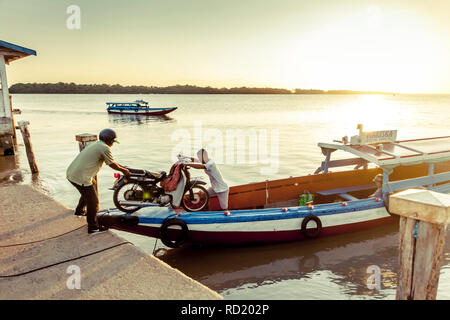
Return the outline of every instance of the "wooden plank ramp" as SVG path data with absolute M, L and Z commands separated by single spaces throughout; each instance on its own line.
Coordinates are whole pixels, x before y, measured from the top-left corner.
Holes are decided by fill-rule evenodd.
M 29 185 L 15 185 L 0 185 L 0 300 L 17 299 L 21 300 L 74 299 L 87 299 L 91 300 L 110 299 L 124 300 L 139 299 L 158 300 L 223 299 L 220 295 L 153 256 L 147 254 L 130 243 L 109 231 L 95 235 L 88 235 L 85 218 L 80 218 L 73 215 L 73 211 Z

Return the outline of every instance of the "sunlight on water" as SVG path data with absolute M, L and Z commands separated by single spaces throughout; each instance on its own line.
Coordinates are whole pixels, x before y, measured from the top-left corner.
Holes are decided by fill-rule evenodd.
M 174 149 L 180 148 L 180 136 L 185 138 L 193 155 L 199 145 L 210 143 L 208 134 L 215 132 L 225 141 L 228 130 L 265 130 L 270 134 L 275 129 L 278 133 L 277 171 L 266 175 L 261 169 L 270 168 L 270 164 L 261 162 L 247 163 L 251 154 L 245 153 L 245 163 L 238 163 L 235 158 L 220 165 L 222 174 L 231 186 L 265 180 L 312 174 L 324 158 L 316 144 L 358 134 L 357 124 L 361 123 L 367 131 L 397 128 L 399 140 L 449 135 L 450 111 L 450 95 L 427 96 L 411 95 L 169 95 L 13 95 L 14 107 L 23 110 L 16 120 L 29 120 L 31 137 L 40 172 L 38 179 L 32 182 L 28 174 L 29 170 L 22 142 L 19 137 L 20 151 L 19 160 L 25 183 L 34 183 L 54 198 L 72 209 L 76 205 L 78 194 L 65 178 L 65 170 L 78 152 L 75 135 L 82 133 L 98 133 L 102 128 L 110 127 L 117 131 L 121 144 L 113 146 L 112 151 L 118 163 L 132 167 L 154 170 L 169 170 Z M 395 279 L 397 264 L 397 229 L 389 227 L 378 230 L 309 242 L 245 248 L 217 249 L 194 249 L 175 251 L 163 259 L 176 268 L 230 299 L 393 299 L 395 295 Z M 149 101 L 151 106 L 178 106 L 177 110 L 166 118 L 115 116 L 106 114 L 106 101 L 133 101 L 137 99 Z M 105 166 L 99 173 L 101 208 L 113 208 L 112 191 L 108 189 L 114 182 L 113 170 Z M 383 273 L 383 284 L 379 293 L 366 288 L 366 268 L 372 264 L 379 265 Z M 449 244 L 437 294 L 439 299 L 450 299 Z M 147 253 L 152 253 L 154 248 L 162 247 L 160 241 L 121 232 L 116 233 L 130 240 Z M 200 171 L 192 174 L 208 180 L 204 173 Z M 270 152 L 270 145 L 267 141 L 266 146 Z
M 364 131 L 386 130 L 393 129 L 392 124 L 397 123 L 401 112 L 400 110 L 392 110 L 392 105 L 388 100 L 386 96 L 380 95 L 360 95 L 355 101 L 336 113 L 339 117 L 334 119 L 334 121 L 343 122 L 347 126 L 351 127 L 355 123 L 364 123 Z
M 245 299 L 248 295 L 247 291 L 251 290 L 254 295 L 261 299 L 290 300 L 298 300 L 323 299 L 324 296 L 330 296 L 326 299 L 338 299 L 342 295 L 341 288 L 338 284 L 332 282 L 333 278 L 332 272 L 328 271 L 320 271 L 309 274 L 306 278 L 279 281 L 273 280 L 267 280 L 260 283 L 247 283 L 239 287 L 227 290 L 221 293 L 226 299 Z

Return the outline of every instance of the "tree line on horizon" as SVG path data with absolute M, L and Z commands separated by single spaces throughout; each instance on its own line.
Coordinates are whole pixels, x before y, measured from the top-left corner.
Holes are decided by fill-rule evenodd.
M 13 85 L 9 88 L 9 92 L 13 94 L 106 94 L 353 94 L 387 94 L 383 92 L 360 91 L 340 90 L 330 90 L 328 91 L 316 89 L 299 89 L 291 90 L 279 88 L 268 88 L 244 87 L 224 88 L 202 87 L 190 85 L 176 85 L 164 87 L 150 86 L 124 86 L 117 84 L 113 85 L 103 84 L 80 84 L 59 82 L 57 83 L 18 83 Z

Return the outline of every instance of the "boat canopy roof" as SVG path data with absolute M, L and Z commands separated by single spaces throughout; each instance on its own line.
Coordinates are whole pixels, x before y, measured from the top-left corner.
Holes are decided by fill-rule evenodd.
M 106 104 L 111 105 L 132 106 L 141 105 L 146 105 L 149 103 L 143 100 L 136 100 L 133 102 L 106 102 Z
M 360 135 L 352 137 L 350 143 L 345 136 L 342 141 L 333 141 L 336 143 L 319 143 L 318 146 L 322 148 L 322 151 L 326 156 L 327 150 L 333 151 L 340 150 L 353 154 L 384 169 L 389 171 L 398 166 L 403 165 L 414 165 L 424 163 L 430 163 L 441 162 L 450 160 L 450 136 L 447 136 L 400 141 L 396 140 L 396 130 L 386 131 L 362 132 L 362 127 Z

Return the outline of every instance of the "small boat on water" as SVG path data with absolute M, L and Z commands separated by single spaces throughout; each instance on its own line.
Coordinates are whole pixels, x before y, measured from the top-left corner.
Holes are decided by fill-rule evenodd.
M 140 210 L 132 214 L 127 214 L 116 209 L 105 210 L 98 213 L 99 221 L 114 228 L 161 239 L 166 246 L 176 247 L 186 242 L 210 245 L 232 245 L 252 243 L 273 243 L 315 238 L 362 230 L 394 222 L 399 219 L 388 212 L 389 195 L 402 190 L 413 188 L 426 188 L 437 192 L 450 193 L 450 136 L 397 141 L 397 130 L 364 132 L 361 125 L 359 135 L 333 142 L 318 144 L 325 159 L 313 174 L 234 186 L 230 188 L 228 211 L 221 211 L 217 197 L 211 197 L 208 211 L 192 212 L 177 212 L 168 207 L 143 206 Z M 332 153 L 338 150 L 354 156 L 346 159 L 331 160 Z M 378 191 L 372 179 L 380 173 L 383 177 L 382 186 Z M 376 191 L 381 192 L 379 197 L 370 196 Z M 343 171 L 329 171 L 330 168 L 338 168 Z M 313 202 L 307 203 L 307 196 L 311 197 Z
M 141 100 L 137 100 L 131 103 L 113 102 L 107 102 L 107 112 L 111 114 L 126 114 L 139 115 L 154 116 L 158 116 L 165 115 L 177 109 L 177 107 L 165 107 L 157 108 L 148 106 L 148 102 Z

